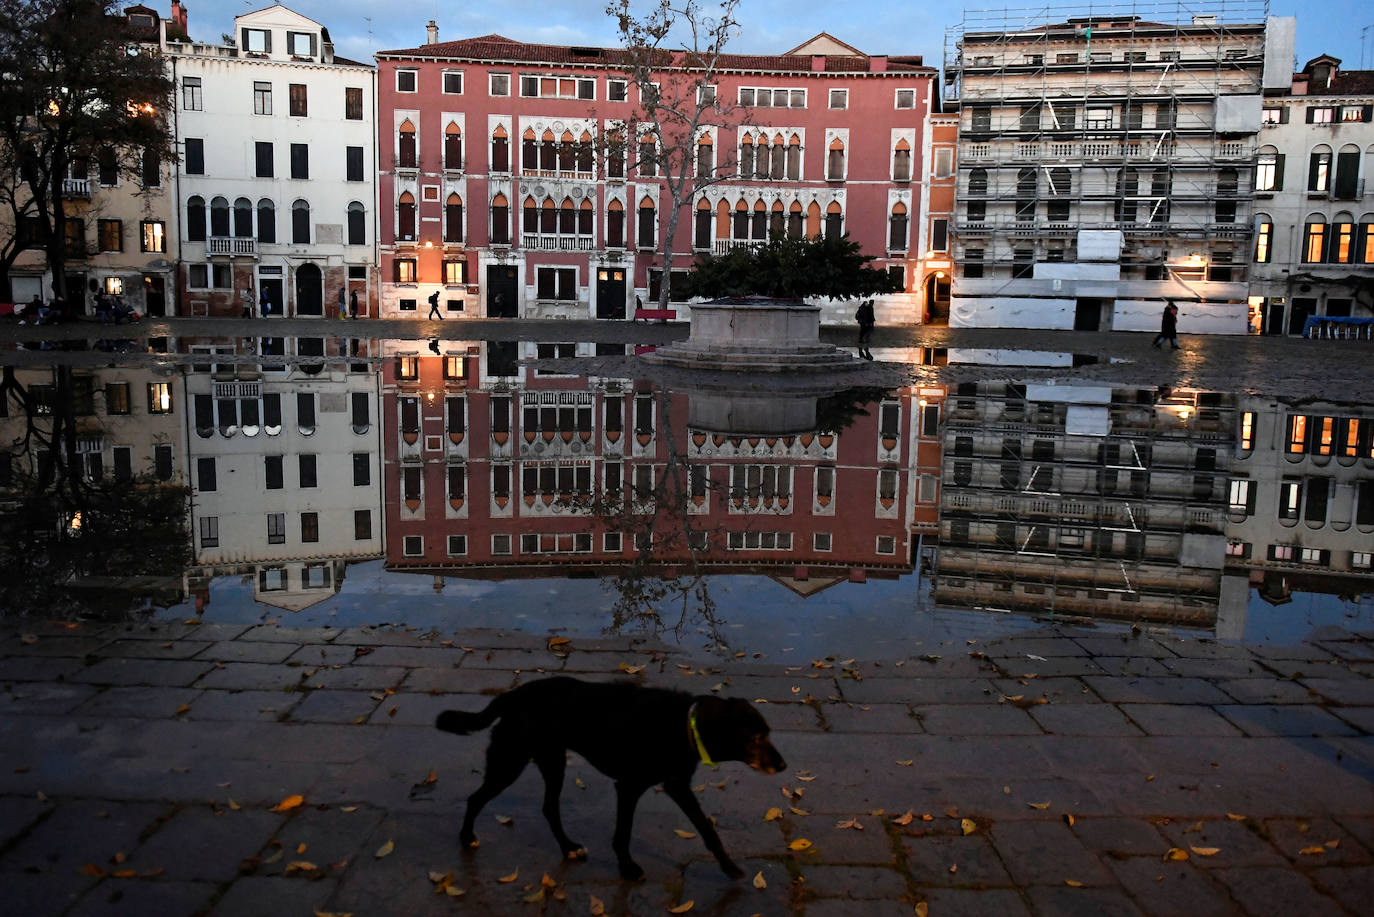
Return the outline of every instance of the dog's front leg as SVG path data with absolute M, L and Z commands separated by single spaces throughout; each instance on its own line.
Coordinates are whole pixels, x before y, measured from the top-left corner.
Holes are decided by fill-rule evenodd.
M 629 846 L 632 826 L 637 802 L 647 787 L 637 784 L 630 784 L 624 781 L 616 781 L 617 805 L 616 822 L 612 845 L 616 857 L 621 878 L 630 881 L 641 881 L 644 877 L 644 870 L 630 857 Z
M 735 879 L 742 877 L 744 873 L 730 858 L 726 852 L 714 826 L 701 809 L 695 795 L 686 781 L 665 781 L 664 786 L 665 791 L 681 808 L 701 836 L 709 851 L 713 853 L 722 869 L 730 878 Z

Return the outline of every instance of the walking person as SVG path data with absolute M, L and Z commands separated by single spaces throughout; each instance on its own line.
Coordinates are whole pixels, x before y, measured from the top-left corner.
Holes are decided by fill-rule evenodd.
M 1167 304 L 1163 311 L 1161 319 L 1161 330 L 1152 343 L 1152 347 L 1159 348 L 1165 340 L 1169 340 L 1173 349 L 1179 349 L 1177 337 L 1177 324 L 1178 308 L 1172 300 L 1166 300 Z
M 339 289 L 337 300 L 338 316 L 340 318 L 346 318 L 347 314 L 345 310 L 346 304 L 346 293 L 345 288 L 341 286 Z
M 858 343 L 859 357 L 872 361 L 873 357 L 868 349 L 868 343 L 870 339 L 876 322 L 872 299 L 862 301 L 855 314 L 855 318 L 859 326 Z
M 349 308 L 349 317 L 352 319 L 356 319 L 358 314 L 358 301 L 357 290 L 350 291 Z
M 430 319 L 438 318 L 439 320 L 443 320 L 443 316 L 439 309 L 440 292 L 436 289 L 428 298 L 430 309 L 428 317 Z

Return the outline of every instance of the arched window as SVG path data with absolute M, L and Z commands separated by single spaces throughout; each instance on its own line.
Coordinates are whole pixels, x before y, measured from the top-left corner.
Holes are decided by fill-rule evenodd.
M 693 245 L 696 250 L 709 250 L 712 243 L 712 226 L 713 210 L 707 198 L 701 198 L 696 206 L 694 218 L 694 226 Z
M 733 238 L 737 240 L 747 240 L 749 237 L 749 211 L 746 202 L 741 198 L 735 206 L 734 217 Z
M 558 232 L 562 235 L 573 235 L 576 231 L 576 208 L 571 198 L 565 198 L 561 204 L 559 211 Z
M 521 156 L 522 170 L 528 172 L 538 171 L 539 165 L 539 151 L 538 138 L 532 128 L 527 128 L 522 135 L 521 142 Z
M 1353 216 L 1349 211 L 1341 211 L 1334 216 L 1330 225 L 1327 262 L 1347 264 L 1354 260 L 1356 241 L 1355 233 L 1356 229 Z
M 889 242 L 888 249 L 892 252 L 898 252 L 907 250 L 907 234 L 908 218 L 906 206 L 900 201 L 895 203 L 890 214 L 889 227 Z
M 556 171 L 558 167 L 558 145 L 555 137 L 551 130 L 546 129 L 540 138 L 539 159 L 539 170 L 551 173 Z
M 1031 167 L 1018 169 L 1017 186 L 1017 198 L 1034 197 L 1038 192 L 1038 169 Z
M 347 211 L 347 245 L 366 245 L 366 213 L 364 205 L 360 202 L 354 201 L 349 203 Z
M 985 168 L 978 167 L 970 170 L 968 180 L 968 194 L 972 196 L 980 196 L 988 194 L 988 174 Z
M 594 207 L 589 199 L 584 199 L 579 207 L 578 212 L 577 235 L 590 238 L 594 232 Z
M 532 235 L 539 233 L 539 212 L 538 205 L 532 197 L 527 196 L 522 203 L 522 233 Z
M 292 206 L 292 242 L 296 244 L 309 244 L 311 240 L 310 225 L 310 208 L 308 202 L 301 200 L 296 200 Z
M 639 205 L 637 243 L 639 248 L 653 248 L 656 240 L 656 213 L 655 206 L 651 198 L 644 196 Z
M 509 203 L 504 194 L 498 193 L 492 200 L 489 214 L 491 221 L 490 238 L 493 243 L 500 244 L 508 244 L 510 239 L 509 218 Z
M 831 143 L 828 150 L 827 169 L 827 180 L 836 181 L 845 179 L 845 147 L 843 141 L 837 137 Z
M 1255 191 L 1260 192 L 1272 192 L 1282 190 L 1283 180 L 1284 154 L 1278 152 L 1277 148 L 1271 145 L 1262 146 L 1257 157 L 1255 180 Z
M 699 138 L 696 148 L 696 169 L 698 178 L 708 178 L 714 173 L 714 152 L 712 139 L 709 134 L 705 134 Z
M 1322 144 L 1315 147 L 1310 155 L 1307 191 L 1314 192 L 1329 192 L 1331 187 L 1332 153 L 1329 146 Z
M 552 198 L 547 198 L 542 202 L 540 214 L 540 233 L 552 235 L 558 231 L 558 210 Z
M 893 155 L 892 176 L 894 181 L 904 182 L 911 180 L 911 153 L 910 146 L 906 139 L 899 139 L 895 146 Z
M 459 170 L 463 169 L 462 142 L 461 130 L 456 123 L 451 122 L 445 130 L 444 145 L 444 158 L 445 168 L 449 170 Z
M 800 180 L 802 157 L 802 150 L 800 138 L 797 134 L 792 134 L 789 140 L 787 150 L 787 179 L 792 180 Z
M 397 211 L 397 232 L 399 240 L 416 240 L 416 206 L 414 196 L 407 190 L 401 194 L 398 200 Z
M 1235 194 L 1238 188 L 1239 176 L 1237 169 L 1225 168 L 1218 171 L 1217 184 L 1217 189 L 1218 193 L 1229 194 Z
M 253 238 L 253 206 L 250 200 L 245 197 L 241 197 L 235 200 L 233 211 L 233 235 L 237 238 Z
M 262 243 L 276 243 L 276 229 L 275 206 L 271 199 L 263 198 L 257 202 L 257 242 Z
M 822 212 L 818 203 L 814 201 L 809 204 L 806 213 L 806 234 L 808 238 L 816 238 L 821 235 L 822 227 Z
M 783 136 L 779 133 L 773 139 L 773 145 L 771 151 L 771 160 L 770 177 L 774 180 L 780 180 L 784 177 L 786 168 L 786 155 L 787 149 Z
M 206 241 L 206 206 L 203 198 L 199 196 L 191 196 L 187 202 L 186 235 L 187 241 Z
M 579 138 L 576 153 L 576 168 L 579 173 L 590 176 L 594 171 L 594 145 L 592 136 L 588 132 L 584 131 Z
M 1355 199 L 1359 192 L 1358 182 L 1361 157 L 1359 147 L 1353 144 L 1344 144 L 1337 154 L 1335 173 L 1333 181 L 1332 194 L 1336 199 Z
M 1320 214 L 1310 214 L 1305 224 L 1302 257 L 1303 263 L 1320 263 L 1326 261 L 1328 240 L 1327 229 L 1324 216 Z
M 1063 196 L 1071 193 L 1071 174 L 1068 168 L 1057 167 L 1049 170 L 1049 193 L 1056 196 Z
M 640 137 L 637 164 L 637 171 L 641 177 L 657 177 L 657 145 L 652 135 L 644 135 Z
M 803 209 L 800 202 L 795 201 L 790 206 L 788 220 L 787 236 L 793 239 L 799 239 L 803 237 L 804 222 Z
M 408 120 L 403 121 L 398 130 L 397 163 L 399 168 L 415 168 L 417 163 L 417 153 L 416 134 L 414 125 Z
M 570 131 L 564 131 L 559 140 L 557 151 L 557 167 L 560 172 L 571 172 L 575 170 L 577 154 L 576 142 Z
M 455 193 L 451 193 L 445 202 L 444 215 L 444 242 L 462 242 L 464 237 L 463 228 L 463 206 L 461 197 Z
M 607 206 L 606 235 L 606 243 L 608 248 L 624 248 L 625 220 L 624 208 L 621 201 L 612 199 Z
M 753 174 L 754 153 L 753 136 L 747 132 L 742 135 L 740 142 L 739 161 L 739 178 L 748 180 Z
M 1356 239 L 1356 261 L 1365 264 L 1374 264 L 1374 214 L 1366 213 L 1361 216 Z
M 827 238 L 840 238 L 843 234 L 843 217 L 842 210 L 838 202 L 831 202 L 827 209 L 825 220 L 825 234 Z
M 625 174 L 625 157 L 624 138 L 621 133 L 613 131 L 607 136 L 606 173 L 608 178 L 623 179 Z
M 728 240 L 731 236 L 731 207 L 727 201 L 721 200 L 716 207 L 716 221 L 715 238 L 722 239 Z
M 1273 250 L 1273 220 L 1268 214 L 1257 214 L 1255 218 L 1255 246 L 1253 257 L 1254 263 L 1268 263 L 1272 260 Z
M 510 159 L 509 138 L 504 126 L 498 125 L 492 134 L 490 145 L 490 168 L 492 172 L 501 173 L 506 173 L 510 171 Z
M 775 234 L 781 236 L 785 230 L 785 208 L 781 201 L 775 201 L 771 208 L 769 226 L 769 231 L 770 237 Z
M 766 240 L 768 223 L 767 208 L 763 201 L 759 200 L 754 205 L 751 223 L 751 238 L 757 241 Z
M 227 199 L 221 196 L 217 196 L 212 199 L 210 207 L 210 237 L 228 237 L 230 233 L 230 220 L 229 205 Z

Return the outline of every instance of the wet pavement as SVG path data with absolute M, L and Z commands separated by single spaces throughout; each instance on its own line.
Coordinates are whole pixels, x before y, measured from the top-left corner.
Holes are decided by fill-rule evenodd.
M 402 628 L 305 629 L 263 624 L 71 624 L 8 619 L 0 633 L 0 915 L 254 915 L 597 914 L 684 913 L 734 915 L 968 915 L 1366 914 L 1374 871 L 1374 633 L 1317 632 L 1306 645 L 1245 647 L 1155 633 L 1058 628 L 934 647 L 929 655 L 879 659 L 701 659 L 642 638 L 577 639 L 550 647 L 545 636 L 491 632 L 420 633 Z M 462 850 L 456 837 L 464 799 L 476 785 L 486 738 L 440 734 L 430 724 L 442 708 L 479 709 L 493 693 L 555 671 L 744 697 L 759 704 L 790 770 L 765 777 L 734 763 L 698 771 L 696 789 L 746 879 L 727 881 L 673 803 L 652 793 L 639 806 L 632 849 L 649 876 L 641 885 L 619 882 L 609 849 L 613 794 L 610 782 L 574 755 L 564 796 L 565 824 L 591 852 L 586 863 L 564 863 L 539 812 L 541 782 L 532 768 L 478 821 L 479 850 Z
M 1182 328 L 1180 352 L 1152 349 L 1150 333 L 947 328 L 940 326 L 878 326 L 871 345 L 876 359 L 896 364 L 894 377 L 904 381 L 985 379 L 999 371 L 990 350 L 1070 354 L 1097 360 L 1071 369 L 1003 367 L 1007 375 L 1022 378 L 1058 378 L 1084 381 L 1269 394 L 1297 398 L 1337 397 L 1354 402 L 1374 402 L 1374 342 L 1367 340 L 1308 340 L 1296 337 L 1189 334 Z M 298 336 L 460 340 L 573 342 L 582 341 L 650 345 L 685 339 L 690 331 L 686 323 L 573 320 L 482 319 L 408 320 L 149 318 L 131 325 L 110 326 L 87 320 L 39 328 L 0 323 L 0 347 L 12 342 L 136 339 L 140 346 L 149 338 L 215 336 Z M 919 365 L 921 347 L 979 351 L 980 364 L 964 367 Z M 95 365 L 139 358 L 138 354 L 90 352 L 65 355 L 64 360 Z M 51 351 L 28 350 L 6 353 L 5 363 L 50 365 Z M 855 327 L 823 327 L 821 340 L 844 347 L 853 346 Z

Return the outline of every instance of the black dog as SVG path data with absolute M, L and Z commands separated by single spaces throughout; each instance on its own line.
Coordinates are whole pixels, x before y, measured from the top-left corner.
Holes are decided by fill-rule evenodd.
M 563 676 L 532 681 L 497 697 L 480 713 L 446 710 L 435 720 L 438 729 L 463 735 L 489 727 L 497 719 L 487 751 L 484 783 L 469 797 L 459 839 L 467 846 L 477 846 L 473 822 L 486 804 L 516 780 L 531 759 L 537 764 L 545 783 L 543 812 L 563 853 L 569 860 L 586 856 L 585 849 L 566 835 L 561 822 L 560 798 L 568 749 L 576 752 L 616 783 L 617 813 L 612 845 L 622 878 L 636 881 L 645 875 L 628 853 L 635 806 L 645 790 L 660 783 L 689 819 L 726 874 L 738 879 L 743 873 L 729 858 L 710 820 L 703 813 L 689 784 L 698 763 L 737 759 L 766 774 L 782 771 L 787 765 L 770 742 L 767 723 L 748 701 L 619 683 L 587 683 Z

